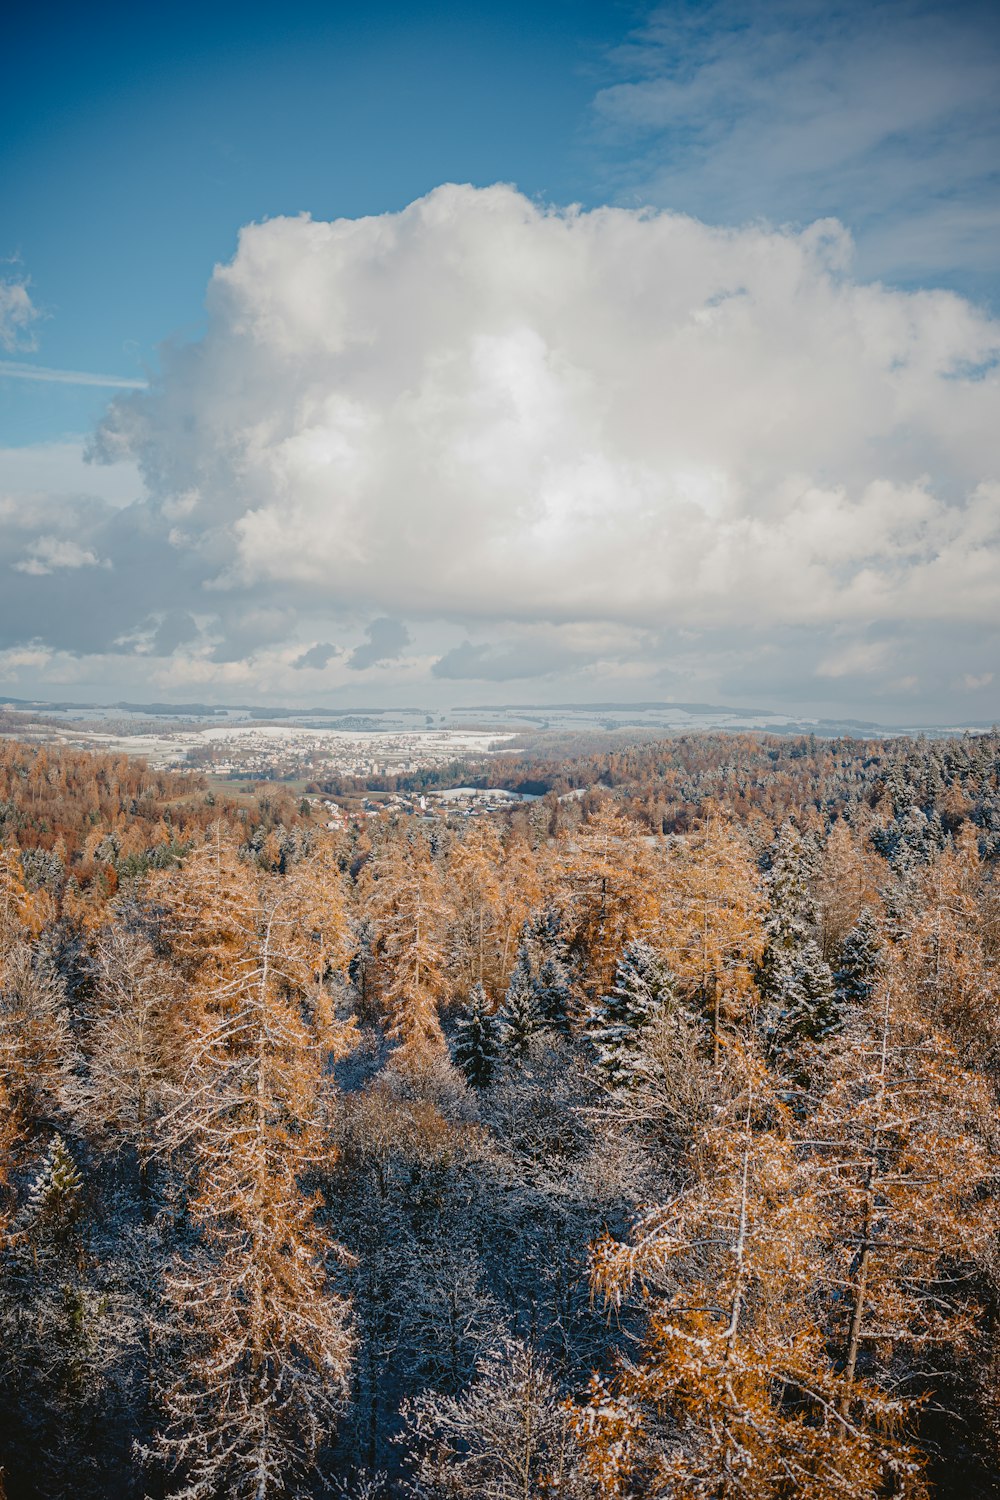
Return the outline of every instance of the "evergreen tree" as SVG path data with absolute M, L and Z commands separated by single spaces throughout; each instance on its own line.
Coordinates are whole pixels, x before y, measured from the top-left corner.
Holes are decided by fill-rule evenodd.
M 501 1035 L 504 1051 L 513 1058 L 520 1058 L 526 1054 L 533 1038 L 545 1029 L 545 1020 L 542 1014 L 537 990 L 532 978 L 528 962 L 523 956 L 516 965 L 509 984 L 500 1018 Z
M 641 1053 L 643 1034 L 673 998 L 672 977 L 663 959 L 645 942 L 636 940 L 627 945 L 617 965 L 611 992 L 593 1002 L 587 1012 L 584 1031 L 596 1054 L 596 1067 L 608 1086 L 616 1090 L 630 1087 L 637 1079 L 636 1066 Z
M 798 1042 L 821 1038 L 832 1026 L 835 1012 L 833 974 L 822 956 L 817 936 L 817 909 L 808 883 L 815 867 L 814 853 L 799 833 L 786 822 L 772 847 L 770 869 L 767 875 L 769 910 L 765 923 L 767 944 L 756 976 L 765 1004 L 762 1020 L 765 1039 L 773 1055 L 794 1051 Z
M 82 1179 L 71 1154 L 61 1136 L 54 1134 L 43 1164 L 29 1191 L 25 1213 L 31 1232 L 42 1232 L 56 1242 L 64 1240 L 79 1215 L 82 1195 Z
M 773 958 L 768 978 L 767 995 L 768 1003 L 764 1017 L 765 1036 L 772 1051 L 779 1054 L 794 1049 L 795 1042 L 819 1040 L 835 1027 L 836 1017 L 835 988 L 831 970 L 822 957 L 818 944 L 811 937 L 794 949 L 777 951 Z
M 567 963 L 556 953 L 550 953 L 543 959 L 535 985 L 540 1012 L 546 1025 L 564 1034 L 569 1032 L 572 994 Z
M 847 934 L 839 952 L 837 967 L 834 974 L 837 1002 L 840 1007 L 864 1005 L 870 999 L 876 982 L 882 945 L 882 939 L 877 919 L 869 907 L 865 907 Z
M 500 1060 L 500 1029 L 496 1019 L 489 1011 L 487 999 L 482 984 L 476 983 L 470 995 L 468 1013 L 457 1023 L 455 1044 L 453 1052 L 454 1060 L 472 1086 L 479 1090 L 487 1087 L 494 1078 Z

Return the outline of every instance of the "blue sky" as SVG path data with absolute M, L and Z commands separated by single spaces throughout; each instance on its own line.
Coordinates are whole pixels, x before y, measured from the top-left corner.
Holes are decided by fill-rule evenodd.
M 374 701 L 417 692 L 481 702 L 490 683 L 533 697 L 764 696 L 776 706 L 899 717 L 997 714 L 994 519 L 998 257 L 1000 204 L 1000 8 L 994 3 L 696 3 L 338 4 L 25 7 L 6 21 L 0 71 L 0 563 L 12 570 L 0 621 L 0 679 L 11 693 L 127 692 L 152 677 L 159 696 Z M 520 545 L 540 556 L 558 535 L 577 583 L 520 598 L 508 558 Z M 600 513 L 648 540 L 658 559 L 655 579 L 601 569 Z M 316 577 L 261 561 L 273 519 L 324 564 Z M 442 558 L 457 536 L 493 584 L 469 599 Z M 653 370 L 685 422 L 667 439 L 638 372 Z M 403 472 L 383 473 L 356 433 L 380 430 L 410 457 Z M 316 319 L 330 319 L 321 351 L 294 302 L 321 257 Z M 419 450 L 405 402 L 417 399 L 439 419 L 435 448 Z M 299 214 L 322 226 L 369 217 L 350 249 L 303 229 Z M 358 323 L 346 331 L 326 293 L 332 278 L 353 289 Z M 441 380 L 449 359 L 484 386 L 472 407 Z M 468 463 L 472 451 L 523 476 L 508 493 Z M 420 536 L 406 555 L 383 549 L 408 518 L 420 517 Z M 769 561 L 785 559 L 790 604 L 775 611 Z M 675 296 L 699 335 L 695 345 L 663 311 Z M 335 337 L 374 352 L 363 367 L 334 354 Z M 469 184 L 487 196 L 434 197 L 446 183 Z M 542 433 L 524 415 L 528 397 L 550 413 Z M 423 589 L 407 573 L 429 536 Z M 866 524 L 883 538 L 877 555 L 856 546 Z M 745 575 L 734 560 L 759 544 L 762 558 Z M 73 620 L 103 622 L 74 646 Z M 384 529 L 363 541 L 360 517 L 375 515 Z M 269 395 L 296 383 L 294 405 Z M 447 498 L 458 468 L 463 498 Z M 152 374 L 153 393 L 128 393 Z M 715 402 L 732 376 L 726 413 Z
M 6 23 L 0 114 L 1 256 L 16 257 L 44 319 L 36 327 L 35 365 L 135 376 L 154 363 L 160 341 L 197 332 L 210 268 L 233 253 L 240 226 L 269 216 L 307 212 L 322 218 L 376 214 L 401 207 L 441 183 L 510 181 L 560 202 L 595 201 L 595 154 L 588 140 L 590 102 L 602 82 L 613 77 L 607 54 L 623 38 L 636 13 L 632 6 L 553 0 L 492 6 L 387 4 L 193 5 L 24 8 Z M 97 391 L 20 389 L 6 383 L 0 442 L 29 442 L 95 421 L 103 405 Z

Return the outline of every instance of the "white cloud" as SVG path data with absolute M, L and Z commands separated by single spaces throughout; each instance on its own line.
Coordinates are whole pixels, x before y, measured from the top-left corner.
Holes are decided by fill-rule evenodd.
M 996 620 L 1000 611 L 1000 383 L 991 363 L 1000 351 L 1000 327 L 964 300 L 943 291 L 906 294 L 849 278 L 850 239 L 835 222 L 797 231 L 715 230 L 684 217 L 603 209 L 588 213 L 544 211 L 508 188 L 443 187 L 399 214 L 330 223 L 280 218 L 244 230 L 235 260 L 217 269 L 209 291 L 210 328 L 202 344 L 167 355 L 163 384 L 150 393 L 117 401 L 102 438 L 103 452 L 135 457 L 165 518 L 184 512 L 184 541 L 221 594 L 272 590 L 316 607 L 452 620 L 603 621 L 639 626 L 766 626 L 913 620 Z
M 40 315 L 31 298 L 25 280 L 16 279 L 0 279 L 0 348 L 10 353 L 31 350 L 36 346 L 31 327 Z
M 288 699 L 323 691 L 351 703 L 390 701 L 394 693 L 478 700 L 484 682 L 534 681 L 541 696 L 677 696 L 795 707 L 836 702 L 852 710 L 916 688 L 928 709 L 960 692 L 955 668 L 978 678 L 991 669 L 1000 640 L 1000 326 L 950 292 L 901 293 L 852 276 L 850 235 L 830 220 L 797 230 L 714 229 L 687 217 L 649 212 L 546 210 L 503 185 L 482 191 L 449 185 L 400 212 L 357 221 L 274 220 L 244 229 L 236 257 L 212 276 L 207 334 L 196 345 L 167 347 L 160 381 L 115 400 L 95 447 L 114 468 L 83 464 L 78 443 L 0 452 L 0 649 L 37 642 L 87 659 L 86 681 L 121 684 L 113 696 L 197 691 Z
M 91 549 L 83 547 L 74 540 L 48 535 L 39 538 L 33 542 L 26 557 L 11 564 L 16 571 L 35 576 L 44 576 L 55 571 L 101 566 L 100 560 Z
M 0 360 L 0 378 L 11 378 L 37 382 L 123 389 L 143 389 L 149 383 L 143 379 L 84 371 L 79 371 L 34 365 L 18 361 Z M 8 348 L 18 347 L 28 348 L 34 345 L 23 344 L 4 344 Z

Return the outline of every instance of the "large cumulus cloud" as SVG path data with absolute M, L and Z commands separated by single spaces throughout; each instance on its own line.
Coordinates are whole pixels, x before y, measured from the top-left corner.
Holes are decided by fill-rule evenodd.
M 1000 626 L 999 325 L 950 292 L 906 293 L 852 279 L 850 236 L 833 220 L 798 229 L 717 229 L 669 212 L 547 210 L 506 187 L 443 186 L 398 214 L 334 222 L 281 218 L 244 228 L 235 257 L 211 277 L 206 335 L 196 344 L 165 349 L 162 377 L 150 390 L 116 400 L 96 440 L 97 457 L 137 461 L 149 494 L 136 534 L 159 539 L 162 608 L 172 595 L 201 631 L 200 668 L 269 650 L 345 678 L 372 653 L 348 657 L 324 644 L 376 618 L 408 622 L 431 675 L 426 632 L 441 629 L 436 680 L 536 675 L 539 660 L 579 673 L 605 652 L 627 675 L 691 673 L 690 662 L 762 663 L 752 690 L 837 682 L 839 691 L 916 680 L 914 661 L 951 680 L 950 652 L 974 653 Z M 101 537 L 85 545 L 115 575 L 113 542 Z M 192 652 L 186 624 L 177 649 Z

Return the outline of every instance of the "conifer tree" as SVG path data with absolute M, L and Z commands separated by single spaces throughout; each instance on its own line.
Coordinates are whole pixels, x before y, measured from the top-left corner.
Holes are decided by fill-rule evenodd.
M 877 899 L 872 869 L 873 857 L 865 853 L 855 832 L 842 817 L 831 829 L 817 861 L 813 882 L 820 947 L 825 961 L 832 962 L 852 928 L 866 907 Z
M 741 1020 L 757 1001 L 753 977 L 763 949 L 763 919 L 765 906 L 757 874 L 743 836 L 714 811 L 690 838 L 671 848 L 660 869 L 661 909 L 655 945 L 666 958 L 689 1004 L 709 1017 L 712 1033 L 714 1063 L 719 1064 L 723 1030 Z
M 303 1189 L 302 1178 L 323 1156 L 321 1097 L 328 1060 L 351 1048 L 353 1030 L 329 1020 L 313 996 L 316 959 L 309 911 L 298 904 L 286 877 L 268 875 L 244 864 L 222 843 L 212 854 L 225 898 L 215 903 L 196 866 L 192 891 L 183 870 L 159 888 L 188 953 L 202 958 L 193 971 L 194 1003 L 187 1072 L 161 1125 L 164 1140 L 187 1165 L 194 1184 L 189 1210 L 198 1237 L 193 1249 L 177 1258 L 167 1275 L 168 1335 L 176 1360 L 161 1386 L 165 1421 L 151 1453 L 180 1475 L 178 1494 L 193 1500 L 224 1494 L 256 1500 L 285 1493 L 289 1479 L 309 1463 L 333 1425 L 344 1397 L 351 1347 L 345 1304 L 330 1288 L 327 1262 L 335 1249 L 314 1221 L 315 1202 Z
M 30 946 L 22 941 L 9 950 L 0 978 L 0 1081 L 25 1127 L 50 1128 L 70 1118 L 80 1102 L 77 1049 L 70 1021 L 65 985 L 49 953 L 41 943 Z
M 610 988 L 615 962 L 625 944 L 637 937 L 648 936 L 655 928 L 658 909 L 654 859 L 635 822 L 610 804 L 602 808 L 579 833 L 564 857 L 574 945 L 586 954 L 589 993 L 600 994 Z
M 502 1045 L 506 1054 L 514 1059 L 524 1057 L 530 1048 L 533 1039 L 546 1029 L 546 1023 L 541 1011 L 537 989 L 533 980 L 529 960 L 522 956 L 513 972 L 499 1017 Z
M 64 1240 L 80 1212 L 83 1185 L 81 1176 L 63 1138 L 57 1133 L 53 1137 L 44 1161 L 29 1190 L 25 1211 L 25 1219 L 31 1231 L 58 1241 Z
M 584 1034 L 594 1050 L 596 1069 L 611 1090 L 626 1089 L 636 1083 L 644 1034 L 674 999 L 672 977 L 663 959 L 645 942 L 635 939 L 625 949 L 617 965 L 611 991 L 589 1005 L 584 1024 Z
M 386 1011 L 388 1037 L 397 1043 L 397 1062 L 418 1067 L 447 1053 L 439 1016 L 439 1004 L 446 990 L 444 931 L 445 903 L 441 878 L 426 843 L 419 838 L 411 843 L 399 839 L 385 844 L 374 861 L 366 889 L 368 909 L 378 936 L 378 949 L 383 970 L 382 995 Z
M 891 1436 L 897 1405 L 865 1380 L 852 1385 L 853 1410 L 849 1420 L 839 1406 L 841 1383 L 813 1304 L 813 1259 L 823 1231 L 822 1206 L 802 1172 L 790 1115 L 776 1096 L 764 1069 L 731 1043 L 724 1064 L 727 1097 L 700 1139 L 693 1185 L 639 1220 L 628 1243 L 602 1238 L 594 1252 L 594 1288 L 617 1308 L 637 1293 L 648 1312 L 645 1341 L 639 1356 L 623 1360 L 611 1385 L 597 1380 L 578 1426 L 602 1494 L 701 1500 L 710 1496 L 773 1500 L 790 1495 L 831 1500 L 876 1500 L 900 1466 L 915 1470 L 914 1454 Z
M 453 1053 L 454 1060 L 472 1086 L 479 1090 L 488 1087 L 496 1074 L 500 1058 L 500 1026 L 490 1010 L 485 992 L 481 984 L 477 983 L 471 992 L 467 1012 L 456 1025 L 456 1035 Z
M 817 938 L 817 908 L 808 883 L 816 865 L 813 851 L 796 829 L 786 822 L 771 849 L 771 866 L 767 876 L 769 911 L 765 922 L 766 944 L 756 978 L 765 1002 L 761 1022 L 766 1043 L 774 1057 L 790 1062 L 800 1051 L 802 1043 L 810 1044 L 825 1035 L 835 1021 L 833 974 L 822 956 Z
M 838 1009 L 865 1005 L 870 999 L 877 979 L 880 957 L 883 947 L 883 938 L 878 921 L 870 907 L 864 907 L 853 926 L 849 929 L 839 950 L 834 977 Z
M 143 1183 L 155 1146 L 155 1128 L 167 1086 L 177 1083 L 184 1065 L 183 1033 L 177 1022 L 182 998 L 176 977 L 164 960 L 157 958 L 147 938 L 116 923 L 103 931 L 96 941 L 94 986 L 89 1008 L 91 1024 L 87 1041 L 88 1069 L 82 1104 L 82 1118 L 99 1139 L 113 1148 L 130 1146 L 136 1154 Z
M 501 912 L 501 880 L 503 848 L 498 832 L 490 821 L 484 818 L 469 819 L 462 839 L 452 850 L 448 866 L 453 905 L 450 924 L 452 962 L 458 977 L 470 984 L 496 982 L 500 955 L 498 942 Z
M 904 1350 L 910 1367 L 909 1396 L 900 1413 L 921 1396 L 921 1365 L 949 1344 L 961 1348 L 977 1316 L 971 1284 L 985 1232 L 993 1232 L 995 1210 L 981 1198 L 995 1171 L 984 1146 L 992 1130 L 992 1103 L 982 1081 L 963 1067 L 953 1045 L 922 1016 L 919 1001 L 907 991 L 901 957 L 886 953 L 876 987 L 824 1050 L 826 1089 L 806 1127 L 811 1157 L 808 1166 L 822 1194 L 833 1258 L 825 1279 L 829 1339 L 840 1355 L 840 1408 L 846 1417 L 854 1413 L 862 1369 L 867 1381 L 896 1379 L 895 1361 Z

